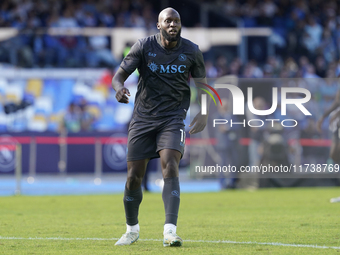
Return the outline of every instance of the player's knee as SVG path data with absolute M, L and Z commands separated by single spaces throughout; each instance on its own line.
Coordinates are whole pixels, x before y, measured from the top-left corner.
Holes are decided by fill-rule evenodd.
M 176 160 L 170 160 L 166 162 L 165 163 L 163 168 L 164 177 L 168 178 L 173 177 L 177 177 L 178 175 L 178 162 L 177 164 Z
M 134 176 L 129 176 L 127 177 L 127 181 L 126 183 L 127 189 L 132 190 L 134 190 L 141 186 L 142 180 L 142 178 L 132 175 Z

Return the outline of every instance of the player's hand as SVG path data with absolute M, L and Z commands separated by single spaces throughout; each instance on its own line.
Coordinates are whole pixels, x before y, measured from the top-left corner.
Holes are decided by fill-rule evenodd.
M 207 123 L 208 115 L 201 115 L 201 113 L 198 113 L 194 118 L 192 122 L 190 123 L 189 127 L 193 127 L 189 132 L 189 134 L 194 134 L 202 131 L 205 127 Z
M 321 133 L 322 131 L 322 124 L 324 120 L 323 118 L 321 119 L 319 119 L 317 123 L 317 131 Z
M 123 103 L 127 103 L 125 104 L 129 103 L 129 99 L 128 96 L 130 96 L 130 93 L 128 89 L 124 87 L 123 87 L 116 92 L 116 96 L 115 96 L 118 102 Z

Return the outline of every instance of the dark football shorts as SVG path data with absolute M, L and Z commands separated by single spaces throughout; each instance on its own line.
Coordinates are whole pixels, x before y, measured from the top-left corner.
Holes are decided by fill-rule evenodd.
M 154 122 L 139 120 L 132 119 L 129 126 L 128 138 L 127 153 L 127 161 L 132 161 L 144 159 L 160 158 L 158 152 L 163 149 L 173 149 L 179 151 L 183 157 L 185 142 L 185 127 L 184 122 L 182 118 L 167 118 L 164 120 L 155 120 Z

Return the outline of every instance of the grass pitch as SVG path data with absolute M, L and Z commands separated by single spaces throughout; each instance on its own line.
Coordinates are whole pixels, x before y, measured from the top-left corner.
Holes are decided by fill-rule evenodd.
M 161 194 L 146 193 L 140 208 L 140 241 L 130 246 L 118 247 L 114 246 L 115 241 L 125 232 L 125 222 L 122 195 L 64 196 L 38 196 L 0 197 L 0 254 L 148 254 L 340 254 L 340 204 L 330 204 L 329 199 L 340 195 L 340 188 L 309 188 L 307 189 L 265 189 L 253 192 L 239 190 L 214 193 L 181 194 L 181 202 L 177 232 L 185 240 L 183 247 L 162 247 L 162 237 L 164 212 Z M 218 243 L 219 239 L 236 243 L 227 242 Z M 303 244 L 307 247 L 298 247 Z

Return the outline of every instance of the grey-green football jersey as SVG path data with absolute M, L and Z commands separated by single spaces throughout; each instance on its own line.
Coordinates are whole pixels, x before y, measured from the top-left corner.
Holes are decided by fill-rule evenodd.
M 188 109 L 190 104 L 190 88 L 188 83 L 190 74 L 194 78 L 205 78 L 205 70 L 203 56 L 197 45 L 186 39 L 180 38 L 174 48 L 170 49 L 166 49 L 161 44 L 159 32 L 158 34 L 139 40 L 133 45 L 129 53 L 121 63 L 120 67 L 130 74 L 137 68 L 140 74 L 135 102 L 133 118 L 153 119 L 170 116 L 174 117 L 185 118 Z

